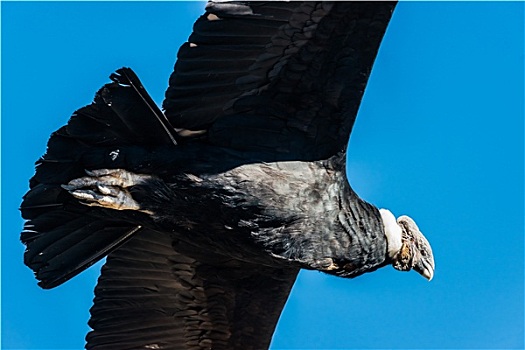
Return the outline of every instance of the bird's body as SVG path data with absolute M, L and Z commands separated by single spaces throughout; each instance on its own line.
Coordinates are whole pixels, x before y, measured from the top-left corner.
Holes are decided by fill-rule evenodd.
M 163 231 L 173 231 L 184 240 L 190 239 L 194 244 L 219 251 L 255 263 L 316 269 L 348 276 L 355 275 L 366 266 L 366 270 L 383 264 L 387 258 L 386 241 L 379 212 L 375 208 L 358 198 L 348 184 L 344 170 L 333 167 L 335 163 L 329 160 L 314 162 L 286 161 L 281 162 L 245 164 L 223 172 L 207 174 L 189 171 L 165 176 L 165 180 L 155 177 L 133 187 L 132 194 L 141 205 L 141 209 L 150 213 L 156 228 Z M 268 255 L 260 255 L 261 250 L 267 251 Z M 357 221 L 358 225 L 348 223 Z M 304 232 L 312 232 L 307 236 Z
M 395 4 L 379 2 L 332 3 L 314 2 L 209 3 L 207 11 L 197 22 L 188 43 L 181 47 L 164 103 L 165 113 L 157 108 L 134 73 L 128 68 L 120 69 L 97 94 L 93 103 L 77 111 L 66 125 L 51 135 L 47 153 L 40 161 L 22 205 L 22 215 L 28 220 L 21 239 L 27 246 L 25 261 L 46 289 L 61 284 L 107 255 L 107 260 L 96 289 L 87 348 L 93 349 L 267 349 L 280 313 L 300 268 L 317 270 L 343 277 L 354 277 L 389 264 L 400 270 L 414 269 L 431 280 L 435 266 L 429 244 L 411 219 L 403 216 L 396 221 L 390 212 L 382 211 L 358 197 L 346 178 L 346 145 L 371 68 Z

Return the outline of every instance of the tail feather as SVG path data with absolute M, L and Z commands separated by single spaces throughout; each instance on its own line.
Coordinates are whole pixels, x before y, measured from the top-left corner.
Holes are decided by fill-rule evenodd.
M 118 225 L 113 227 L 108 227 L 104 224 L 90 225 L 86 230 L 76 231 L 86 237 L 77 242 L 72 246 L 47 260 L 45 265 L 40 268 L 36 278 L 41 279 L 40 286 L 47 289 L 52 288 L 61 284 L 92 265 L 107 255 L 116 248 L 123 244 L 137 232 L 140 230 L 141 226 L 134 226 L 134 227 Z M 93 250 L 93 242 L 96 238 L 98 249 Z M 87 236 L 94 235 L 95 237 Z
M 100 97 L 109 105 L 111 105 L 116 114 L 119 115 L 130 131 L 136 131 L 135 135 L 140 143 L 145 142 L 162 145 L 170 144 L 177 145 L 175 129 L 146 92 L 140 81 L 134 72 L 128 68 L 122 68 L 110 76 L 114 84 L 108 85 L 99 92 Z M 155 118 L 143 119 L 143 115 L 150 115 Z M 158 138 L 151 139 L 151 135 L 156 135 Z M 115 86 L 128 88 L 115 88 Z M 158 132 L 162 130 L 165 132 Z
M 93 103 L 76 111 L 66 125 L 54 132 L 48 142 L 46 154 L 36 162 L 36 172 L 30 181 L 30 189 L 24 197 L 21 206 L 22 217 L 27 220 L 20 239 L 26 246 L 24 261 L 35 273 L 40 285 L 44 288 L 52 288 L 64 282 L 93 264 L 122 244 L 140 230 L 140 226 L 123 219 L 119 220 L 102 209 L 88 207 L 81 204 L 60 186 L 71 180 L 85 175 L 86 165 L 83 158 L 96 159 L 95 153 L 106 152 L 108 147 L 131 145 L 147 147 L 158 145 L 176 145 L 176 133 L 162 113 L 155 105 L 132 70 L 128 68 L 122 68 L 110 77 L 114 81 L 104 86 L 96 95 Z M 89 164 L 93 168 L 97 164 Z

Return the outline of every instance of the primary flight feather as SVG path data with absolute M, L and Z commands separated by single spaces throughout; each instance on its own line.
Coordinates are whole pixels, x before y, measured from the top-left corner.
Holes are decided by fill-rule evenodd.
M 415 270 L 430 280 L 434 274 L 434 262 L 431 247 L 413 220 L 406 216 L 396 219 L 389 210 L 377 208 L 358 197 L 346 179 L 346 146 L 372 66 L 396 3 L 387 2 L 209 2 L 205 13 L 197 20 L 188 42 L 181 47 L 161 112 L 152 100 L 131 68 L 119 69 L 96 95 L 93 103 L 76 111 L 67 124 L 51 135 L 46 154 L 40 159 L 21 208 L 26 224 L 21 238 L 27 248 L 24 259 L 44 288 L 55 288 L 107 255 L 95 292 L 86 347 L 90 349 L 263 349 L 269 346 L 275 325 L 300 268 L 313 269 L 343 277 L 354 277 L 390 264 L 399 271 Z

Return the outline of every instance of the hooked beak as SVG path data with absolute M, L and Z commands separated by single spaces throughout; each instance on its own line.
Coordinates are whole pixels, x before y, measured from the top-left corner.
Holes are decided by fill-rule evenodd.
M 424 277 L 429 281 L 431 281 L 434 275 L 434 262 L 432 257 L 429 257 L 432 259 L 427 259 L 423 258 L 418 261 L 419 262 L 414 265 L 413 269 L 423 276 Z

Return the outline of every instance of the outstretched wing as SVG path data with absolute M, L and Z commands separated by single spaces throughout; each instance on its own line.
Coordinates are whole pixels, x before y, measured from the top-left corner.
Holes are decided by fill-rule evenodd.
M 108 256 L 97 285 L 89 324 L 94 330 L 87 335 L 87 349 L 248 349 L 258 350 L 268 348 L 275 327 L 298 271 L 294 269 L 286 270 L 268 268 L 244 263 L 174 241 L 167 234 L 144 230 Z
M 191 131 L 206 134 L 206 141 L 219 146 L 262 152 L 279 153 L 282 158 L 310 160 L 327 158 L 345 148 L 378 49 L 395 5 L 395 2 L 255 2 L 209 3 L 204 14 L 195 24 L 193 33 L 186 44 L 181 47 L 164 103 L 165 114 L 175 127 L 182 129 L 181 135 L 192 135 Z

